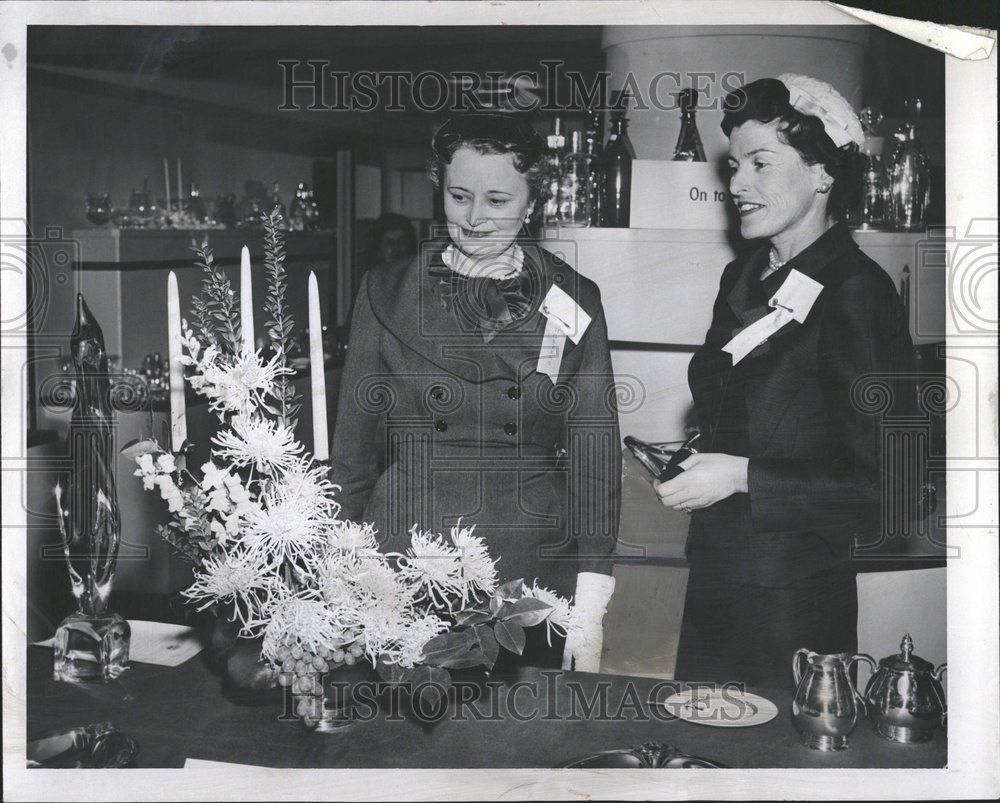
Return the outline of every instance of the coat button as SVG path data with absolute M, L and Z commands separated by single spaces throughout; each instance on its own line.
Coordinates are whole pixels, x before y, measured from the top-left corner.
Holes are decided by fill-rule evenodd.
M 447 423 L 443 420 L 438 419 L 434 423 L 434 429 L 439 432 L 443 432 L 447 431 L 448 427 Z
M 517 428 L 516 424 L 512 422 L 508 422 L 508 423 L 504 425 L 503 429 L 506 434 L 513 437 L 517 432 Z
M 515 385 L 508 388 L 506 392 L 507 397 L 512 400 L 518 400 L 521 396 L 521 389 Z

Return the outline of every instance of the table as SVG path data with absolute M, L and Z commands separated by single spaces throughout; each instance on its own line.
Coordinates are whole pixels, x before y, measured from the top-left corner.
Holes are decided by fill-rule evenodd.
M 422 723 L 408 715 L 391 722 L 391 711 L 380 711 L 376 718 L 335 734 L 309 733 L 297 721 L 280 721 L 280 694 L 270 695 L 270 704 L 246 705 L 227 699 L 202 654 L 175 668 L 135 663 L 120 679 L 106 685 L 74 685 L 51 680 L 52 650 L 34 646 L 28 648 L 27 736 L 29 740 L 48 732 L 108 720 L 139 741 L 138 767 L 178 768 L 191 758 L 273 767 L 304 768 L 548 768 L 606 749 L 626 748 L 649 741 L 672 744 L 683 751 L 736 768 L 940 768 L 947 762 L 947 738 L 939 732 L 930 743 L 905 746 L 880 739 L 864 721 L 854 731 L 848 751 L 825 754 L 802 747 L 790 720 L 791 692 L 748 688 L 778 704 L 779 716 L 771 722 L 750 728 L 726 729 L 652 717 L 647 701 L 652 692 L 662 701 L 684 684 L 645 678 L 557 672 L 521 666 L 493 686 L 481 701 L 463 707 L 464 721 L 449 715 L 436 724 Z M 585 715 L 579 699 L 594 699 L 602 684 L 607 696 L 606 717 Z M 515 712 L 496 718 L 477 719 L 472 708 L 486 715 L 511 709 Z M 572 716 L 574 693 L 577 699 L 576 716 Z

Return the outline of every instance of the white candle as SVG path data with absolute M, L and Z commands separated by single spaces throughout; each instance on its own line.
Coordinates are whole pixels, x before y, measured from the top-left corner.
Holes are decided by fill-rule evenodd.
M 186 423 L 184 369 L 180 359 L 182 355 L 181 315 L 177 281 L 175 273 L 171 270 L 168 274 L 168 351 L 170 398 L 171 446 L 172 452 L 179 452 L 187 436 Z
M 171 210 L 171 200 L 169 180 L 169 166 L 168 159 L 165 157 L 163 161 L 165 188 L 165 209 L 168 214 Z
M 243 246 L 241 253 L 240 286 L 240 309 L 242 338 L 244 349 L 251 352 L 255 351 L 253 300 L 252 288 L 250 254 L 247 246 Z
M 314 455 L 315 460 L 329 460 L 327 420 L 327 412 L 321 318 L 319 298 L 318 283 L 314 272 L 310 272 L 308 283 L 309 332 L 311 389 Z
M 181 159 L 178 157 L 176 161 L 177 169 L 177 189 L 178 211 L 183 211 L 184 205 L 184 198 L 182 186 L 182 176 Z

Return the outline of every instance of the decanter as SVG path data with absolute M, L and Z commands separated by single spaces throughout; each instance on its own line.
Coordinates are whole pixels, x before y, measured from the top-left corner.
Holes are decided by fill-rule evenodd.
M 865 135 L 860 151 L 863 158 L 863 169 L 860 196 L 857 203 L 848 210 L 848 223 L 862 230 L 882 229 L 887 223 L 892 227 L 891 221 L 886 220 L 887 207 L 889 203 L 889 183 L 882 156 L 884 145 L 884 138 L 876 135 L 876 130 L 883 119 L 883 113 L 871 107 L 865 107 L 859 116 Z
M 590 204 L 589 159 L 583 148 L 581 131 L 573 131 L 571 137 L 571 153 L 563 160 L 559 189 L 558 204 L 559 208 L 558 217 L 559 225 L 569 227 L 586 227 L 590 225 Z
M 681 127 L 673 157 L 673 161 L 706 162 L 704 150 L 696 124 L 695 115 L 698 99 L 698 91 L 692 88 L 680 90 L 677 94 L 678 101 L 681 111 Z
M 296 190 L 294 199 L 289 210 L 289 228 L 294 231 L 303 231 L 307 229 L 306 222 L 307 213 L 306 210 L 307 188 L 304 182 L 299 182 Z
M 893 219 L 897 228 L 909 231 L 922 229 L 925 224 L 926 207 L 929 201 L 929 161 L 920 137 L 919 120 L 922 105 L 919 97 L 906 100 L 908 121 L 897 129 L 895 136 L 897 143 L 892 153 L 889 175 L 889 184 Z
M 184 211 L 196 222 L 201 223 L 205 222 L 208 217 L 207 209 L 203 200 L 201 199 L 199 186 L 195 183 L 190 183 L 188 197 L 184 203 Z
M 588 158 L 588 192 L 590 207 L 590 226 L 601 226 L 604 195 L 604 176 L 602 154 L 603 122 L 602 114 L 595 110 L 589 110 L 587 116 L 585 127 L 585 152 Z
M 620 90 L 612 101 L 611 128 L 604 156 L 605 190 L 603 226 L 628 228 L 629 224 L 632 163 L 635 157 L 635 151 L 628 136 L 628 122 L 626 115 L 630 97 L 627 90 Z
M 553 133 L 547 137 L 547 169 L 549 180 L 549 196 L 544 209 L 544 224 L 549 225 L 556 225 L 559 221 L 559 195 L 561 179 L 563 153 L 565 149 L 565 137 L 562 131 L 562 120 L 557 117 L 554 122 Z

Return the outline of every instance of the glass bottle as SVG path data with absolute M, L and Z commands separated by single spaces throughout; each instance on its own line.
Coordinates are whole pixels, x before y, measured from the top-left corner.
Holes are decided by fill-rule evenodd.
M 875 135 L 875 131 L 883 118 L 882 112 L 870 107 L 865 107 L 859 117 L 866 136 L 860 150 L 864 163 L 860 196 L 857 203 L 848 210 L 847 223 L 863 230 L 879 229 L 886 225 L 886 207 L 889 194 L 888 179 L 882 157 L 884 138 Z
M 565 137 L 562 131 L 562 120 L 557 117 L 554 122 L 553 133 L 547 137 L 547 147 L 548 151 L 547 164 L 547 169 L 549 180 L 549 198 L 546 203 L 544 211 L 544 225 L 557 225 L 559 216 L 559 192 L 561 180 L 562 159 L 565 148 Z
M 303 182 L 299 182 L 295 193 L 295 197 L 289 211 L 289 229 L 296 231 L 304 231 L 306 228 L 306 209 L 307 187 Z
M 589 175 L 589 159 L 583 149 L 582 132 L 574 131 L 571 135 L 571 152 L 563 159 L 559 190 L 559 212 L 558 219 L 559 225 L 569 227 L 586 227 L 590 225 Z
M 603 119 L 601 113 L 591 109 L 587 115 L 585 130 L 585 137 L 584 150 L 588 158 L 589 175 L 588 180 L 588 192 L 590 207 L 590 226 L 601 226 L 601 220 L 604 196 L 604 174 L 602 160 Z
M 200 196 L 200 190 L 198 184 L 190 183 L 188 197 L 184 204 L 184 211 L 195 221 L 201 223 L 207 219 L 208 215 L 206 207 Z
M 929 161 L 921 140 L 918 122 L 921 109 L 920 98 L 910 98 L 905 104 L 909 120 L 897 129 L 895 137 L 898 141 L 892 154 L 889 175 L 889 182 L 892 214 L 896 227 L 903 230 L 917 230 L 923 228 L 929 195 Z
M 705 162 L 706 158 L 696 123 L 695 116 L 698 100 L 698 90 L 689 87 L 677 93 L 678 102 L 681 110 L 681 126 L 673 157 L 673 161 Z
M 629 227 L 632 161 L 635 157 L 635 152 L 627 133 L 628 122 L 626 115 L 630 95 L 624 90 L 616 94 L 616 99 L 612 102 L 611 128 L 604 156 L 605 192 L 602 225 L 606 227 L 618 227 L 625 228 Z

